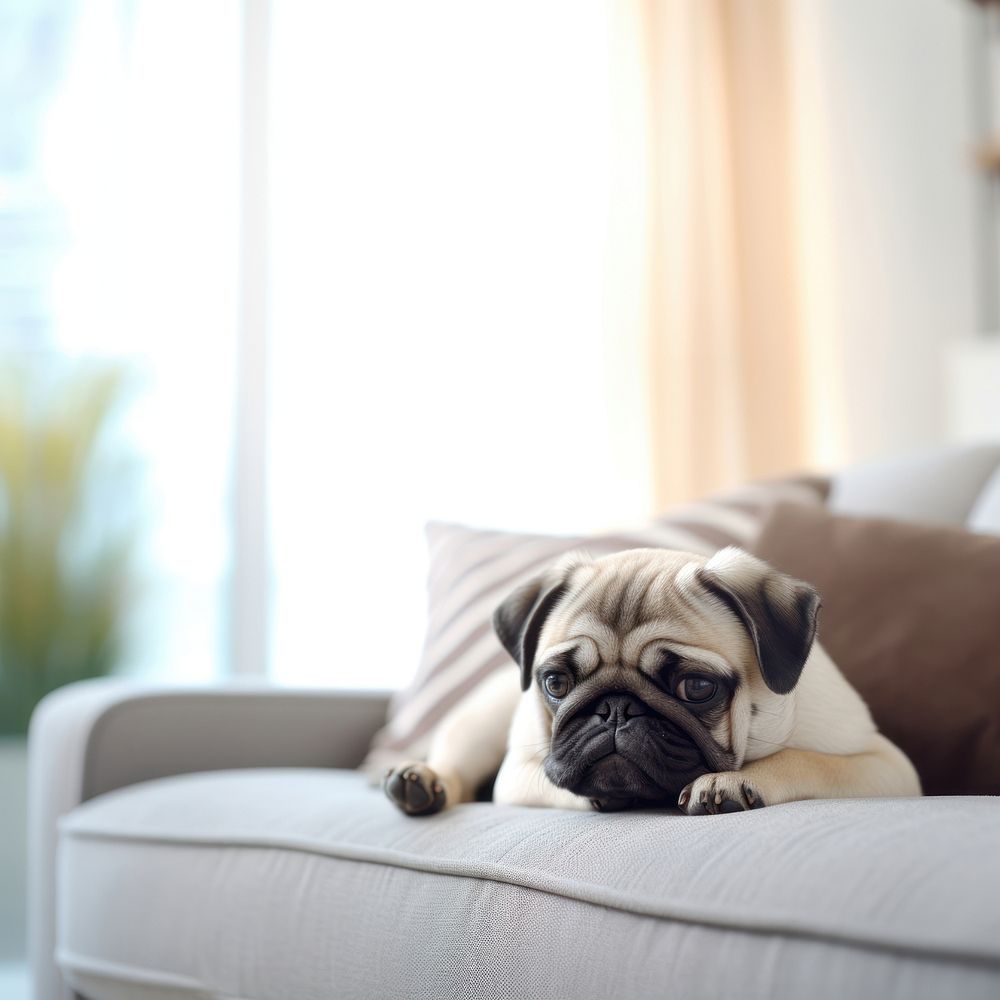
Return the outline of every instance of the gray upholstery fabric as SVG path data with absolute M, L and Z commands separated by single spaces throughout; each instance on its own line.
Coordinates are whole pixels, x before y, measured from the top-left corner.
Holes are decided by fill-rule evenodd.
M 54 962 L 56 889 L 54 875 L 57 823 L 60 817 L 95 795 L 154 777 L 204 770 L 265 765 L 351 767 L 362 761 L 372 735 L 385 719 L 388 695 L 362 692 L 281 690 L 247 683 L 209 688 L 156 687 L 109 678 L 72 684 L 46 697 L 33 715 L 29 737 L 29 942 L 34 1000 L 67 1000 L 71 997 Z
M 358 997 L 838 997 L 995 997 L 1000 994 L 1000 800 L 992 798 L 804 802 L 740 814 L 691 818 L 673 813 L 595 814 L 468 805 L 425 819 L 404 818 L 356 774 L 336 771 L 270 769 L 167 778 L 117 791 L 79 807 L 64 821 L 59 840 L 59 961 L 70 981 L 94 1000 L 204 996 L 262 1000 Z

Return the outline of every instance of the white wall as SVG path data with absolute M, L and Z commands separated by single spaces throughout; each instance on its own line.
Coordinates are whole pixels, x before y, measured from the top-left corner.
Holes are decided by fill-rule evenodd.
M 809 292 L 806 321 L 814 345 L 811 376 L 816 405 L 814 435 L 820 455 L 830 464 L 939 441 L 947 436 L 945 356 L 949 344 L 977 329 L 976 284 L 975 175 L 968 162 L 974 130 L 969 44 L 974 5 L 958 0 L 793 0 L 791 24 L 798 153 L 803 160 L 800 241 Z

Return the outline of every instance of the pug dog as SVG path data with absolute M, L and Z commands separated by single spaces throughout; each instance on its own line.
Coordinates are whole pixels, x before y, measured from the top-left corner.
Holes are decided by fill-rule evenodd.
M 474 798 L 477 789 L 495 773 L 495 803 L 605 811 L 639 807 L 677 807 L 691 815 L 737 812 L 806 798 L 920 796 L 920 780 L 906 755 L 879 733 L 866 706 L 815 638 L 820 599 L 812 586 L 781 573 L 740 549 L 729 547 L 709 558 L 672 550 L 635 549 L 593 560 L 575 553 L 514 591 L 494 613 L 494 630 L 521 671 L 499 672 L 453 709 L 435 731 L 427 760 L 394 767 L 383 780 L 387 797 L 409 816 L 426 815 Z

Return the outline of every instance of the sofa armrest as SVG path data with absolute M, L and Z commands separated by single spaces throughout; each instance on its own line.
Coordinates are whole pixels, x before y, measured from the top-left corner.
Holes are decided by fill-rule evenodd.
M 356 767 L 361 763 L 372 735 L 385 719 L 388 693 L 301 691 L 243 685 L 215 688 L 185 688 L 155 687 L 117 680 L 98 680 L 69 685 L 44 698 L 32 718 L 29 735 L 29 785 L 28 936 L 35 1000 L 63 1000 L 71 995 L 54 964 L 55 926 L 55 858 L 58 820 L 81 802 L 117 788 L 160 777 L 191 772 L 248 767 Z

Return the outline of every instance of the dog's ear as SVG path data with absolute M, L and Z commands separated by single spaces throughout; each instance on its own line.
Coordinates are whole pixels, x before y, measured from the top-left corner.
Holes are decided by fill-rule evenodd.
M 540 634 L 551 612 L 569 589 L 568 578 L 574 566 L 582 561 L 577 557 L 570 557 L 560 561 L 555 567 L 521 585 L 502 602 L 493 614 L 493 625 L 497 635 L 510 656 L 521 666 L 521 689 L 526 692 L 531 684 L 531 674 Z
M 820 601 L 818 593 L 808 584 L 781 573 L 762 561 L 735 547 L 728 547 L 719 552 L 696 572 L 702 585 L 727 605 L 741 620 L 752 640 L 761 674 L 768 687 L 777 694 L 787 694 L 796 686 L 815 639 Z

